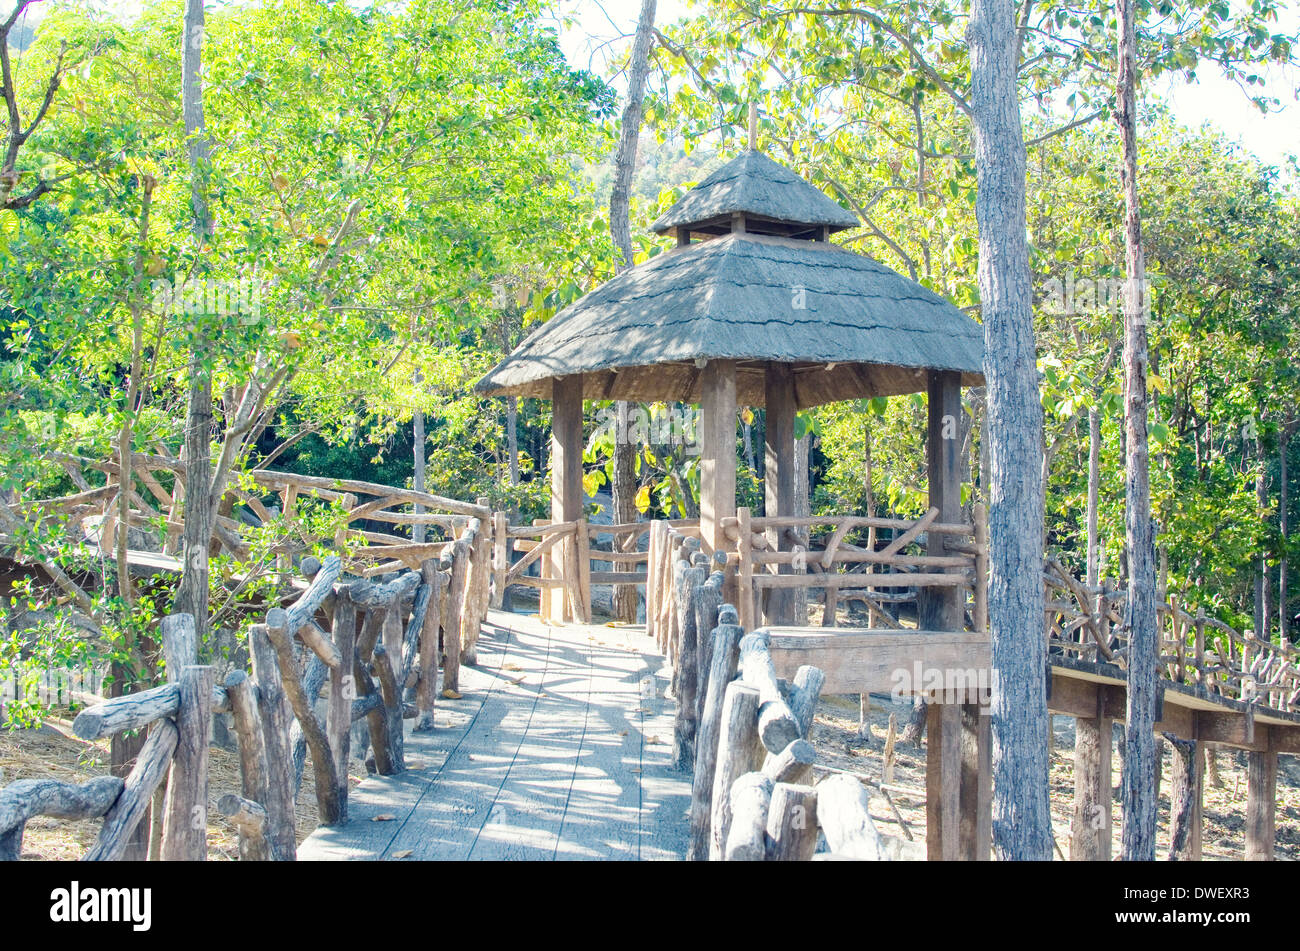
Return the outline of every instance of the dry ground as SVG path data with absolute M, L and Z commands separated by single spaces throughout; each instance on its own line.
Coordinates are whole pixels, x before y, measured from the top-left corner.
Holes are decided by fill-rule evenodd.
M 824 696 L 818 708 L 812 736 L 820 764 L 867 775 L 872 781 L 880 781 L 890 711 L 897 713 L 900 734 L 910 714 L 910 706 L 887 704 L 873 697 L 868 722 L 871 740 L 865 740 L 858 735 L 859 705 L 857 697 Z M 1217 755 L 1222 788 L 1213 788 L 1207 776 L 1204 801 L 1203 857 L 1207 860 L 1241 860 L 1244 854 L 1245 780 L 1245 754 L 1222 748 Z M 1056 843 L 1068 855 L 1073 789 L 1073 719 L 1060 716 L 1054 718 L 1055 740 L 1051 771 L 1051 807 Z M 913 793 L 890 788 L 889 793 L 915 840 L 925 841 L 925 749 L 899 743 L 896 747 L 896 763 L 893 785 Z M 1300 761 L 1285 755 L 1279 761 L 1276 850 L 1278 860 L 1300 859 Z M 1168 843 L 1170 752 L 1165 748 L 1156 850 L 1159 859 L 1167 857 Z M 901 827 L 882 797 L 873 792 L 871 803 L 873 818 L 882 832 L 899 836 Z M 1121 814 L 1118 801 L 1113 801 L 1114 856 L 1120 853 Z M 1118 788 L 1121 765 L 1117 743 L 1113 747 L 1113 780 Z

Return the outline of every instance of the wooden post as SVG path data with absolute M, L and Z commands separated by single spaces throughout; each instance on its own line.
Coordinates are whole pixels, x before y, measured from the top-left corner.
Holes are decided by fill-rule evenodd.
M 969 470 L 959 458 L 961 452 L 960 433 L 961 403 L 960 374 L 953 371 L 930 371 L 928 375 L 928 413 L 927 464 L 930 506 L 939 512 L 937 521 L 951 523 L 961 521 L 960 492 L 962 473 Z M 964 629 L 961 588 L 954 586 L 922 588 L 919 599 L 920 626 L 925 630 L 942 631 L 960 631 Z M 946 536 L 927 532 L 927 555 L 944 556 L 948 554 Z
M 735 595 L 740 624 L 747 633 L 755 629 L 756 602 L 754 596 L 750 508 L 741 506 L 738 511 L 738 550 L 737 589 Z
M 1170 733 L 1166 733 L 1172 749 L 1172 761 L 1170 799 L 1170 840 L 1169 859 L 1184 861 L 1199 861 L 1201 857 L 1201 836 L 1203 797 L 1203 771 L 1204 759 L 1199 741 L 1180 739 Z
M 176 721 L 178 741 L 173 755 L 165 806 L 161 856 L 164 861 L 205 861 L 207 856 L 208 754 L 211 737 L 211 710 L 215 671 L 209 666 L 192 665 L 184 668 L 179 679 L 181 699 Z
M 988 584 L 989 570 L 987 506 L 982 502 L 977 502 L 973 507 L 976 552 L 973 600 L 973 624 L 975 632 L 988 632 Z M 1083 605 L 1084 610 L 1088 609 L 1088 605 Z
M 584 498 L 582 483 L 582 440 L 583 378 L 580 373 L 552 381 L 551 491 L 551 518 L 553 523 L 575 521 L 581 518 Z M 550 550 L 552 577 L 566 578 L 573 558 L 570 548 L 573 542 L 565 539 Z M 567 621 L 566 598 L 561 588 L 550 600 L 550 621 L 557 623 Z
M 651 523 L 649 531 L 646 594 L 646 636 L 654 639 L 657 645 L 659 641 L 659 630 L 657 613 L 659 608 L 663 550 L 667 541 L 668 523 L 662 520 L 656 520 Z
M 960 853 L 962 859 L 968 861 L 987 861 L 991 859 L 992 837 L 992 814 L 991 711 L 977 703 L 965 703 L 961 708 Z
M 701 417 L 698 435 L 701 443 L 700 482 L 701 539 L 707 554 L 726 549 L 726 539 L 721 520 L 736 515 L 736 450 L 735 439 L 737 406 L 736 401 L 736 362 L 731 360 L 708 361 L 701 374 Z
M 960 858 L 961 728 L 961 705 L 941 702 L 941 698 L 933 697 L 927 706 L 927 763 L 926 770 L 927 858 L 931 860 L 955 861 Z
M 676 590 L 676 607 L 681 631 L 680 646 L 676 664 L 677 672 L 675 697 L 677 706 L 674 729 L 673 759 L 675 768 L 688 771 L 694 767 L 698 726 L 698 705 L 699 669 L 697 652 L 702 634 L 697 630 L 696 599 L 705 579 L 705 569 L 685 566 L 680 571 L 680 580 Z
M 421 629 L 419 645 L 419 679 L 416 686 L 416 698 L 418 717 L 413 732 L 429 732 L 435 728 L 435 710 L 438 685 L 439 636 L 442 622 L 441 613 L 443 578 L 437 562 L 427 559 L 422 566 L 422 578 L 431 591 Z
M 443 617 L 444 647 L 443 691 L 459 692 L 459 673 L 461 658 L 462 616 L 469 573 L 470 549 L 467 539 L 461 538 L 453 542 L 448 590 L 447 607 Z
M 1274 859 L 1277 768 L 1277 756 L 1270 730 L 1268 749 L 1261 751 L 1252 751 L 1247 754 L 1247 805 L 1245 858 L 1250 861 L 1270 861 Z M 1257 732 L 1265 728 L 1256 725 Z
M 278 861 L 293 861 L 296 855 L 295 816 L 294 803 L 296 788 L 289 738 L 292 715 L 283 687 L 274 648 L 267 635 L 265 624 L 251 626 L 248 636 L 263 728 L 268 771 L 268 795 L 265 804 L 268 815 L 267 836 L 274 859 Z
M 1100 715 L 1096 717 L 1076 717 L 1076 731 L 1074 773 L 1074 803 L 1069 854 L 1072 861 L 1110 861 L 1112 846 L 1112 719 Z
M 329 672 L 330 690 L 326 722 L 330 753 L 335 763 L 341 821 L 347 822 L 349 784 L 348 775 L 352 721 L 352 704 L 357 696 L 355 677 L 353 672 L 355 649 L 357 611 L 349 593 L 345 589 L 337 595 L 333 628 L 333 642 L 342 662 Z
M 787 363 L 769 362 L 765 372 L 765 513 L 768 518 L 795 516 L 795 450 L 794 427 L 796 412 L 793 365 Z M 766 592 L 765 624 L 788 625 L 794 623 L 794 591 L 785 589 L 772 589 Z M 775 551 L 790 548 L 782 543 L 783 531 L 779 528 L 768 529 L 769 546 Z
M 591 594 L 591 568 L 590 537 L 586 517 L 579 517 L 574 539 L 575 543 L 575 557 L 577 573 L 577 589 L 579 593 L 579 602 L 575 607 L 574 616 L 579 623 L 591 624 L 592 613 Z
M 818 831 L 817 816 L 817 793 L 813 787 L 778 782 L 773 788 L 769 810 L 767 829 L 768 861 L 810 861 L 815 851 Z
M 744 632 L 738 624 L 719 624 L 712 633 L 711 660 L 703 712 L 698 730 L 690 819 L 690 842 L 687 855 L 688 861 L 706 860 L 709 855 L 709 832 L 714 784 L 719 748 L 725 693 L 737 670 L 739 658 L 739 645 Z
M 493 538 L 492 566 L 493 570 L 493 585 L 491 606 L 499 610 L 503 608 L 507 574 L 510 567 L 507 530 L 507 517 L 505 511 L 499 511 L 492 514 Z
M 725 690 L 711 804 L 712 808 L 709 847 L 709 859 L 716 862 L 723 859 L 731 818 L 730 792 L 735 780 L 748 771 L 757 733 L 757 719 L 759 704 L 759 690 L 733 681 Z

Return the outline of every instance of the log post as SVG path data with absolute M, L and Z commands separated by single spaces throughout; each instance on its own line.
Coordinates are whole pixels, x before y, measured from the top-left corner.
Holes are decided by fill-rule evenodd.
M 330 670 L 330 690 L 326 721 L 326 730 L 330 754 L 335 766 L 335 773 L 338 784 L 340 822 L 347 822 L 349 788 L 348 781 L 352 720 L 352 705 L 357 696 L 354 668 L 355 658 L 357 609 L 347 589 L 338 592 L 333 627 L 333 646 L 342 660 L 340 665 Z
M 1075 861 L 1110 861 L 1112 846 L 1112 719 L 1102 716 L 1076 718 L 1076 731 L 1074 773 L 1074 802 L 1069 855 Z
M 817 819 L 832 853 L 862 860 L 881 860 L 885 858 L 884 843 L 869 814 L 869 793 L 858 780 L 846 774 L 834 774 L 817 785 Z
M 960 857 L 966 861 L 987 861 L 991 858 L 992 840 L 992 765 L 991 720 L 990 711 L 977 703 L 966 703 L 961 708 L 961 777 Z
M 960 420 L 962 415 L 960 377 L 958 372 L 933 370 L 928 372 L 928 398 L 927 464 L 930 507 L 939 511 L 938 521 L 948 523 L 959 522 L 961 514 L 960 493 L 962 472 L 970 469 L 961 462 Z M 965 628 L 961 589 L 955 586 L 926 587 L 917 593 L 921 629 L 935 631 L 960 631 Z M 928 531 L 926 549 L 929 556 L 948 555 L 947 536 Z
M 249 629 L 248 640 L 257 690 L 265 744 L 269 793 L 264 803 L 268 814 L 267 836 L 274 861 L 292 861 L 296 858 L 295 811 L 294 805 L 296 786 L 290 744 L 290 727 L 293 717 L 281 680 L 278 662 L 264 624 L 254 624 Z
M 736 604 L 739 614 L 740 624 L 747 631 L 755 630 L 756 623 L 756 608 L 753 579 L 751 514 L 749 507 L 741 506 L 738 511 L 738 533 L 737 550 L 738 554 Z
M 469 572 L 470 550 L 467 540 L 463 538 L 456 540 L 452 546 L 452 558 L 447 600 L 447 610 L 443 619 L 443 691 L 459 692 L 459 673 L 461 658 L 462 615 Z
M 690 818 L 690 841 L 687 854 L 687 861 L 703 861 L 709 857 L 709 831 L 712 812 L 712 799 L 722 725 L 725 693 L 737 670 L 740 642 L 744 630 L 736 624 L 719 624 L 712 633 L 711 661 L 703 710 L 699 723 L 693 779 Z
M 736 515 L 736 432 L 737 414 L 736 391 L 736 363 L 732 360 L 710 360 L 700 374 L 701 401 L 700 437 L 700 485 L 701 539 L 707 554 L 726 549 L 726 536 L 721 524 L 723 519 Z
M 121 793 L 105 816 L 96 844 L 83 859 L 87 861 L 120 861 L 131 843 L 133 833 L 141 821 L 150 811 L 154 798 L 154 792 L 165 778 L 177 745 L 178 731 L 172 720 L 162 719 L 154 724 Z
M 681 634 L 676 662 L 676 699 L 677 705 L 674 730 L 674 764 L 676 769 L 689 770 L 694 766 L 698 725 L 698 680 L 696 599 L 704 580 L 704 569 L 688 567 L 685 562 L 679 562 L 678 583 L 676 593 L 676 606 Z
M 27 779 L 17 780 L 0 790 L 0 861 L 18 861 L 21 857 L 22 840 L 26 824 L 31 818 L 40 815 L 76 820 L 95 818 L 107 814 L 124 791 L 124 780 L 117 777 L 97 777 L 79 785 L 51 779 Z
M 754 688 L 738 682 L 732 682 L 726 688 L 722 713 L 722 719 L 711 803 L 712 809 L 709 848 L 710 861 L 723 860 L 731 821 L 730 791 L 736 779 L 748 771 L 757 733 L 756 725 L 759 706 L 759 692 Z
M 1170 802 L 1170 838 L 1169 859 L 1179 861 L 1199 861 L 1201 857 L 1201 835 L 1203 796 L 1203 758 L 1200 742 L 1193 740 L 1183 740 L 1171 733 L 1164 733 L 1170 744 L 1172 752 Z
M 582 450 L 583 375 L 577 374 L 552 381 L 551 496 L 551 518 L 553 523 L 572 522 L 582 517 L 584 497 L 582 482 Z M 566 539 L 555 546 L 549 554 L 554 578 L 569 578 L 569 565 L 573 561 L 575 540 Z M 565 596 L 560 588 L 551 599 L 550 621 L 560 623 L 577 616 L 578 604 L 567 605 Z
M 340 801 L 338 771 L 331 755 L 328 738 L 315 713 L 313 699 L 309 697 L 299 677 L 290 639 L 287 614 L 281 609 L 272 609 L 267 615 L 265 631 L 277 659 L 284 691 L 310 750 L 314 773 L 319 820 L 322 825 L 336 825 L 343 821 L 343 807 Z
M 961 705 L 941 702 L 938 696 L 930 699 L 927 709 L 927 763 L 926 768 L 927 858 L 932 861 L 953 861 L 960 858 L 961 735 Z
M 973 602 L 973 627 L 976 632 L 988 632 L 988 585 L 989 567 L 987 506 L 982 502 L 976 502 L 973 507 L 973 514 L 975 530 L 974 540 L 976 545 Z M 1088 605 L 1081 605 L 1084 610 L 1088 610 Z
M 379 683 L 380 694 L 383 702 L 382 711 L 384 730 L 377 736 L 372 718 L 371 742 L 376 754 L 376 765 L 380 775 L 394 775 L 405 770 L 403 734 L 403 705 L 401 692 L 387 651 L 383 645 L 377 645 L 373 653 L 372 666 Z M 387 765 L 387 769 L 380 768 L 380 745 L 386 746 L 382 759 Z
M 1245 858 L 1249 861 L 1270 861 L 1274 859 L 1276 801 L 1277 797 L 1277 754 L 1270 729 L 1268 747 L 1265 751 L 1250 751 L 1247 755 L 1247 805 Z M 1257 731 L 1265 728 L 1256 725 Z
M 816 756 L 814 747 L 806 739 L 799 739 L 791 743 L 780 754 L 769 755 L 761 771 L 775 782 L 798 784 L 811 784 Z
M 499 610 L 503 608 L 507 577 L 510 565 L 507 526 L 507 514 L 503 511 L 497 511 L 492 514 L 493 538 L 492 560 L 493 576 L 493 585 L 491 606 Z
M 817 792 L 813 787 L 783 783 L 776 783 L 772 792 L 767 825 L 768 861 L 810 861 L 816 849 L 818 827 Z
M 739 777 L 730 789 L 730 799 L 732 818 L 726 842 L 724 857 L 726 861 L 765 861 L 769 847 L 767 828 L 772 794 L 776 783 L 762 772 L 750 772 Z
M 794 429 L 796 414 L 793 366 L 788 363 L 768 362 L 765 372 L 765 466 L 764 473 L 765 513 L 768 518 L 795 516 L 795 446 Z M 794 623 L 794 594 L 792 590 L 772 589 L 767 592 L 765 624 L 786 625 Z M 783 532 L 778 526 L 767 530 L 770 550 L 777 551 L 790 548 L 783 540 Z M 782 566 L 781 570 L 788 572 L 788 567 Z M 827 590 L 828 605 L 831 596 Z
M 722 605 L 722 588 L 724 577 L 721 571 L 713 571 L 695 591 L 696 631 L 696 711 L 697 727 L 703 716 L 711 670 L 713 643 L 712 633 L 718 625 L 718 615 Z M 696 555 L 697 562 L 702 561 L 704 565 L 697 564 L 696 571 L 707 572 L 707 559 L 702 555 Z
M 165 861 L 204 861 L 207 856 L 208 765 L 211 734 L 211 704 L 215 673 L 210 666 L 191 665 L 184 668 L 179 679 L 181 701 L 176 720 L 178 739 L 170 770 L 165 806 L 161 858 Z
M 239 847 L 241 861 L 263 861 L 269 859 L 269 845 L 266 839 L 267 815 L 265 808 L 257 802 L 231 794 L 225 794 L 217 803 L 218 812 L 234 824 L 239 834 Z
M 429 600 L 421 627 L 419 645 L 419 678 L 416 685 L 417 722 L 413 728 L 413 732 L 431 732 L 435 726 L 436 695 L 438 691 L 438 653 L 440 628 L 443 579 L 436 562 L 426 559 L 421 570 L 425 585 L 429 588 Z
M 589 625 L 592 619 L 591 568 L 590 536 L 586 517 L 580 517 L 574 535 L 577 578 L 577 587 L 579 600 L 574 613 L 576 621 Z
M 243 798 L 260 803 L 266 802 L 269 794 L 269 780 L 263 727 L 254 684 L 242 670 L 233 670 L 226 678 L 225 685 L 232 711 L 232 718 L 239 747 L 241 775 L 241 791 Z
M 656 519 L 650 524 L 647 558 L 646 607 L 645 613 L 646 621 L 646 635 L 659 643 L 659 635 L 657 613 L 660 595 L 659 589 L 661 572 L 661 562 L 663 548 L 666 541 L 668 525 L 666 521 Z
M 797 670 L 789 692 L 788 705 L 796 720 L 800 736 L 806 739 L 810 733 L 821 691 L 826 679 L 823 671 L 813 665 L 802 665 Z
M 758 730 L 763 746 L 771 753 L 779 753 L 801 736 L 798 721 L 780 692 L 769 648 L 770 635 L 764 629 L 745 635 L 740 644 L 740 663 L 744 682 L 759 691 L 761 702 L 759 713 Z

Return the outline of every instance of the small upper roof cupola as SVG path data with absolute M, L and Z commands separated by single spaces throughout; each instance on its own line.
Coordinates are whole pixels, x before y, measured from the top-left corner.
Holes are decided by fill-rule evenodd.
M 719 235 L 739 232 L 799 239 L 826 240 L 828 234 L 860 225 L 857 218 L 815 187 L 784 166 L 755 149 L 750 149 L 716 170 L 693 188 L 651 226 L 659 234 L 676 233 L 679 245 L 689 243 L 691 235 Z

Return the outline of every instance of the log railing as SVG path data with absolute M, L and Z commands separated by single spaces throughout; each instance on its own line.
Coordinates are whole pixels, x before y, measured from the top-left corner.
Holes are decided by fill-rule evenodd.
M 790 684 L 777 679 L 770 649 L 770 635 L 763 629 L 746 634 L 734 606 L 722 602 L 725 557 L 711 559 L 700 551 L 700 540 L 659 522 L 651 530 L 650 592 L 659 590 L 653 581 L 662 551 L 672 598 L 661 598 L 649 617 L 672 662 L 672 690 L 677 706 L 674 734 L 675 766 L 693 771 L 687 860 L 772 861 L 813 859 L 820 828 L 836 856 L 863 859 L 893 859 L 904 853 L 902 846 L 877 832 L 866 807 L 870 793 L 855 779 L 838 774 L 813 786 L 816 753 L 809 737 L 825 677 L 818 667 L 801 665 Z
M 346 822 L 352 724 L 365 719 L 372 756 L 366 765 L 383 776 L 404 770 L 403 720 L 416 718 L 415 731 L 433 730 L 436 695 L 458 697 L 460 663 L 471 663 L 490 598 L 490 542 L 479 518 L 469 517 L 450 546 L 386 580 L 344 576 L 340 557 L 302 559 L 307 586 L 290 605 L 268 611 L 264 623 L 251 625 L 248 637 L 252 671 L 234 670 L 217 686 L 212 667 L 198 665 L 194 620 L 188 615 L 172 615 L 162 621 L 166 684 L 109 700 L 80 712 L 72 731 L 84 740 L 98 740 L 124 730 L 149 729 L 148 738 L 128 779 L 102 778 L 78 785 L 45 780 L 19 780 L 0 790 L 0 859 L 18 859 L 25 822 L 37 814 L 74 818 L 104 817 L 103 828 L 87 859 L 121 859 L 139 824 L 149 815 L 155 790 L 167 779 L 166 801 L 152 822 L 161 824 L 161 859 L 205 859 L 211 714 L 230 713 L 239 747 L 241 788 L 219 798 L 218 808 L 238 829 L 240 857 L 247 860 L 292 860 L 296 855 L 295 803 L 310 750 L 319 818 L 323 826 Z M 324 717 L 316 708 L 328 684 Z
M 734 547 L 727 558 L 736 565 L 738 605 L 742 624 L 751 629 L 760 615 L 762 594 L 773 589 L 823 589 L 823 626 L 836 626 L 839 605 L 853 599 L 866 605 L 872 626 L 901 627 L 895 605 L 916 601 L 919 589 L 956 587 L 970 592 L 968 624 L 973 631 L 987 630 L 987 521 L 983 505 L 975 505 L 973 523 L 944 523 L 937 521 L 938 511 L 933 508 L 918 520 L 858 516 L 754 517 L 743 506 L 735 517 L 721 520 L 724 531 Z M 932 554 L 931 535 L 943 538 L 942 554 Z M 913 551 L 924 543 L 929 551 Z M 800 531 L 813 539 L 811 546 Z
M 437 558 L 471 519 L 487 520 L 492 515 L 484 500 L 472 504 L 423 492 L 362 481 L 311 476 L 257 469 L 232 479 L 214 526 L 214 541 L 241 561 L 251 560 L 255 532 L 282 517 L 286 532 L 267 547 L 285 571 L 290 559 L 321 543 L 348 552 L 346 567 L 369 578 L 404 568 L 417 570 L 426 559 Z M 117 463 L 57 453 L 50 456 L 67 470 L 81 490 L 70 495 L 21 503 L 15 508 L 30 520 L 61 520 L 73 536 L 80 534 L 109 556 L 114 550 L 119 525 L 120 471 Z M 176 556 L 183 532 L 184 466 L 180 460 L 164 455 L 138 453 L 133 456 L 128 527 L 154 538 L 162 556 L 157 567 L 166 567 L 166 556 Z M 342 522 L 331 538 L 312 537 L 296 514 L 301 503 L 310 497 L 338 503 L 344 512 Z M 407 533 L 416 523 L 432 527 L 444 537 L 417 543 Z M 99 472 L 108 480 L 104 486 L 91 487 L 85 472 Z M 235 505 L 244 506 L 245 517 L 234 517 Z
M 1250 631 L 1241 632 L 1215 618 L 1207 617 L 1203 606 L 1193 613 L 1173 595 L 1157 605 L 1160 633 L 1160 667 L 1163 677 L 1173 682 L 1203 686 L 1207 693 L 1287 712 L 1300 712 L 1300 650 L 1289 644 L 1279 644 L 1263 640 Z M 1123 629 L 1127 592 L 1103 586 L 1090 587 L 1073 576 L 1058 560 L 1047 558 L 1044 569 L 1045 609 L 1045 634 L 1050 649 L 1085 660 L 1127 666 L 1128 641 Z

